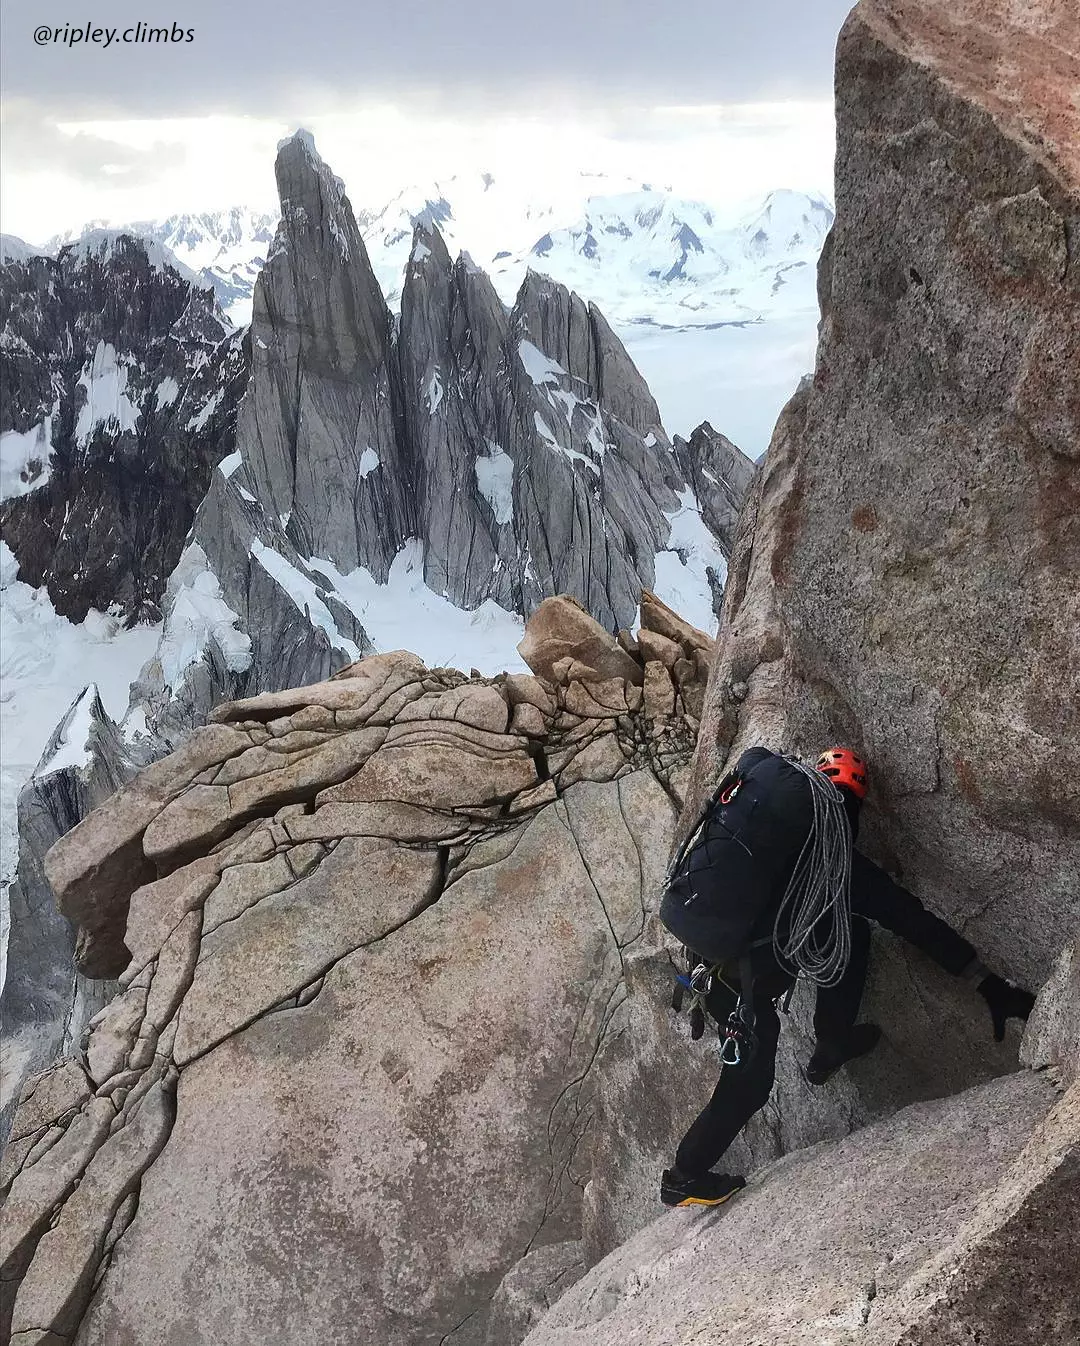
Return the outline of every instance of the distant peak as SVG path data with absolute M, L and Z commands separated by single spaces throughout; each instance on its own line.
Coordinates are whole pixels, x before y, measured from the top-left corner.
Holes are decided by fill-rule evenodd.
M 302 127 L 278 143 L 276 170 L 280 197 L 284 208 L 285 203 L 293 200 L 293 191 L 286 186 L 286 181 L 291 179 L 291 188 L 298 189 L 302 198 L 309 188 L 305 183 L 305 173 L 312 174 L 316 182 L 323 184 L 319 190 L 326 193 L 333 207 L 340 207 L 345 194 L 344 182 L 334 175 L 327 164 L 318 153 L 312 133 Z
M 295 132 L 279 141 L 276 148 L 279 153 L 289 145 L 295 144 L 302 148 L 310 155 L 321 162 L 315 143 L 313 134 L 305 128 L 298 128 Z

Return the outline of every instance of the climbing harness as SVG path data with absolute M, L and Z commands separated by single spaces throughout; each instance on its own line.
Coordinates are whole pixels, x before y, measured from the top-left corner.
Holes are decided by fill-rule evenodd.
M 686 947 L 683 952 L 687 971 L 677 975 L 672 998 L 672 1010 L 680 1013 L 689 992 L 691 1039 L 697 1042 L 704 1034 L 708 998 L 718 981 L 737 996 L 736 1003 L 724 1024 L 718 1024 L 718 1055 L 722 1068 L 750 1062 L 757 1048 L 756 1018 L 752 1002 L 753 979 L 749 953 L 740 960 L 740 992 L 721 976 L 722 965 L 709 966 Z M 756 941 L 754 947 L 770 941 Z

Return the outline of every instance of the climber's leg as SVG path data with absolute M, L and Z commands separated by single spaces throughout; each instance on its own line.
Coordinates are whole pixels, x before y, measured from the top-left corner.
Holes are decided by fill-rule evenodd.
M 738 1065 L 724 1067 L 711 1099 L 690 1127 L 677 1149 L 674 1170 L 668 1170 L 680 1178 L 699 1178 L 708 1173 L 719 1160 L 748 1121 L 768 1101 L 774 1080 L 775 1062 L 780 1026 L 778 1015 L 773 1000 L 755 996 L 757 1049 L 751 1060 Z
M 880 1029 L 872 1023 L 856 1024 L 865 982 L 869 955 L 870 931 L 867 921 L 854 915 L 851 924 L 851 953 L 845 974 L 836 986 L 818 988 L 814 1020 L 816 1048 L 805 1070 L 806 1081 L 814 1085 L 822 1085 L 845 1063 L 872 1050 L 880 1039 Z

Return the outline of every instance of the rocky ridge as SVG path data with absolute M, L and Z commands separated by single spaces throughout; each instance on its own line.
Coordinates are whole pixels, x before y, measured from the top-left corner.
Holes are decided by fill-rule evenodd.
M 217 462 L 232 450 L 237 408 L 248 377 L 243 340 L 225 325 L 211 290 L 196 286 L 140 239 L 101 231 L 51 257 L 34 255 L 0 266 L 0 532 L 19 560 L 19 578 L 35 587 L 46 586 L 58 613 L 80 622 L 91 608 L 117 610 L 129 621 L 157 619 L 164 588 Z
M 533 272 L 507 312 L 488 279 L 465 255 L 453 262 L 434 225 L 417 225 L 397 324 L 375 279 L 347 196 L 303 132 L 281 145 L 276 164 L 283 219 L 254 294 L 251 389 L 241 408 L 236 451 L 215 474 L 167 596 L 162 656 L 146 670 L 141 691 L 152 726 L 172 738 L 200 722 L 216 702 L 318 678 L 380 645 L 376 596 L 407 591 L 406 575 L 420 571 L 428 591 L 488 622 L 512 624 L 554 593 L 568 593 L 612 632 L 633 622 L 643 588 L 696 603 L 689 616 L 710 625 L 724 585 L 725 543 L 701 517 L 732 522 L 730 506 L 751 469 L 735 448 L 712 433 L 699 434 L 686 468 L 668 441 L 647 387 L 597 308 Z M 729 498 L 729 506 L 705 507 L 695 494 L 690 475 Z
M 516 1261 L 549 1246 L 565 1277 L 580 1259 L 581 1187 L 587 1178 L 595 1062 L 625 996 L 624 964 L 651 932 L 648 916 L 675 823 L 704 696 L 712 642 L 646 593 L 638 638 L 613 639 L 571 599 L 547 600 L 530 620 L 521 651 L 536 673 L 474 680 L 399 652 L 366 658 L 326 682 L 223 706 L 178 752 L 146 769 L 54 846 L 45 864 L 62 910 L 80 926 L 78 961 L 87 974 L 120 978 L 120 993 L 93 1021 L 83 1047 L 26 1088 L 4 1159 L 4 1322 L 20 1346 L 49 1341 L 284 1340 L 347 1330 L 372 1343 L 484 1342 L 489 1300 Z M 253 1299 L 247 1269 L 255 1263 L 278 1268 Z

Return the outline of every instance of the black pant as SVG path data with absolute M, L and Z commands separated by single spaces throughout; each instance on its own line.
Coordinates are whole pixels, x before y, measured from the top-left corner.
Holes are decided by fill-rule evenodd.
M 756 1019 L 757 1050 L 750 1061 L 723 1069 L 711 1099 L 689 1129 L 679 1146 L 675 1158 L 676 1167 L 689 1176 L 697 1176 L 712 1168 L 748 1121 L 767 1102 L 773 1086 L 776 1054 L 780 1029 L 780 1021 L 774 1001 L 767 994 L 755 994 L 753 1003 Z M 709 1013 L 720 1023 L 725 1023 L 738 998 L 735 992 L 723 985 L 709 996 Z
M 818 1040 L 841 1040 L 856 1021 L 866 978 L 870 944 L 869 920 L 891 931 L 925 953 L 947 972 L 957 976 L 977 959 L 974 947 L 941 919 L 926 910 L 917 898 L 892 880 L 883 870 L 856 851 L 853 855 L 851 894 L 852 910 L 852 953 L 845 975 L 835 987 L 818 989 L 814 1025 Z
M 819 1039 L 842 1037 L 856 1020 L 866 977 L 870 940 L 869 919 L 903 937 L 953 975 L 960 975 L 976 958 L 975 948 L 943 921 L 926 910 L 916 897 L 895 883 L 883 870 L 857 852 L 853 853 L 851 894 L 852 904 L 852 949 L 847 971 L 836 987 L 818 990 L 814 1029 Z M 723 1069 L 712 1097 L 679 1144 L 675 1164 L 687 1176 L 697 1176 L 713 1168 L 750 1118 L 766 1104 L 773 1086 L 780 1022 L 774 1002 L 784 991 L 785 978 L 778 970 L 755 983 L 754 1009 L 757 1017 L 758 1050 L 752 1061 Z M 708 1003 L 710 1014 L 723 1024 L 737 1000 L 736 993 L 722 984 L 711 993 Z

